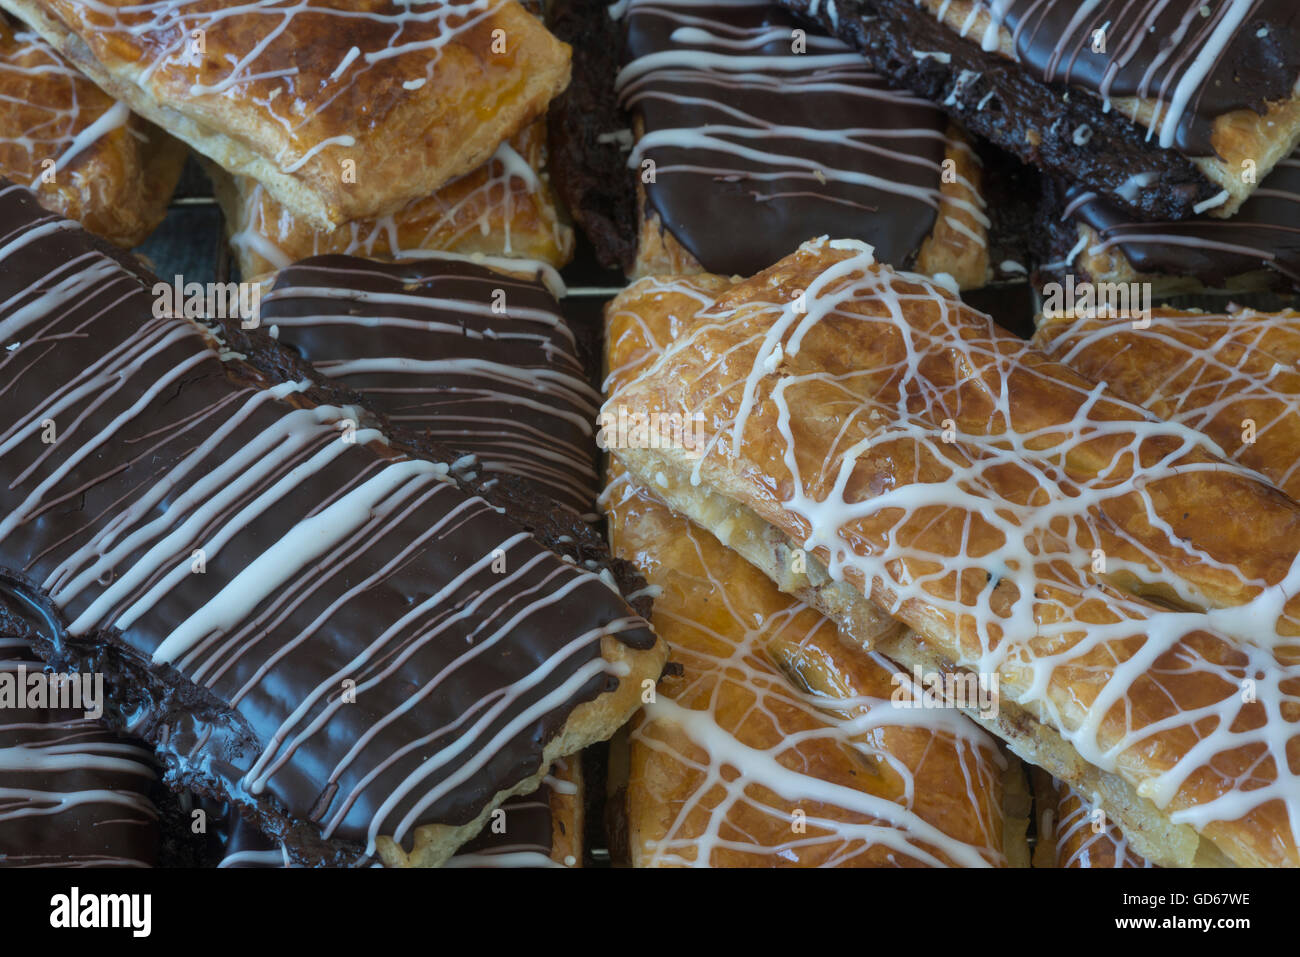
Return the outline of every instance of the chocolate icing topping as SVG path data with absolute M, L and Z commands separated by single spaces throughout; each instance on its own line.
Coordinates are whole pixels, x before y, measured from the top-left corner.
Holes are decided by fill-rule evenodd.
M 554 823 L 550 804 L 551 790 L 544 784 L 534 793 L 509 798 L 500 806 L 504 823 L 502 830 L 495 830 L 492 822 L 472 840 L 461 847 L 445 866 L 469 868 L 478 867 L 507 867 L 552 866 L 551 859 Z M 283 845 L 263 835 L 256 827 L 227 805 L 216 810 L 219 845 L 217 868 L 275 868 L 292 866 L 292 861 Z
M 155 776 L 148 751 L 109 732 L 100 722 L 85 717 L 85 711 L 51 707 L 26 707 L 25 693 L 44 667 L 20 638 L 0 637 L 0 683 L 24 697 L 11 703 L 0 695 L 0 867 L 41 867 L 152 866 L 157 863 L 160 841 L 158 813 L 148 795 Z M 6 631 L 14 631 L 12 617 L 29 617 L 33 610 L 10 595 L 0 616 Z
M 463 259 L 449 257 L 386 265 L 339 255 L 310 258 L 280 272 L 261 309 L 262 323 L 275 328 L 277 341 L 313 364 L 321 373 L 369 397 L 392 425 L 422 432 L 432 441 L 476 458 L 485 476 L 509 472 L 532 482 L 555 500 L 580 513 L 592 513 L 598 489 L 594 425 L 600 397 L 586 382 L 573 335 L 552 295 L 541 282 L 509 276 Z
M 981 7 L 995 12 L 1012 35 L 1019 60 L 1045 82 L 1072 85 L 1108 99 L 1135 97 L 1163 102 L 1162 120 L 1174 120 L 1175 126 L 1161 136 L 1161 143 L 1193 156 L 1214 155 L 1211 137 L 1215 117 L 1241 109 L 1262 110 L 1265 102 L 1290 99 L 1300 68 L 1300 6 L 1292 0 L 1103 0 L 1092 5 L 1074 0 L 978 0 Z M 1101 30 L 1104 45 L 1094 41 Z
M 1219 193 L 1223 187 L 1209 179 L 1193 160 L 1176 151 L 1160 149 L 1155 139 L 1117 110 L 1106 111 L 1098 97 L 1087 95 L 1066 96 L 1061 88 L 1043 82 L 1010 58 L 981 48 L 978 36 L 964 38 L 910 0 L 837 0 L 833 5 L 817 0 L 780 0 L 781 4 L 858 48 L 874 69 L 899 86 L 942 106 L 963 127 L 988 139 L 1022 160 L 1065 180 L 1086 184 L 1134 214 L 1145 218 L 1178 219 L 1193 215 L 1195 207 Z M 1151 184 L 1136 192 L 1126 188 L 1135 172 L 1151 174 Z
M 351 427 L 352 410 L 309 403 L 300 383 L 256 389 L 254 370 L 220 359 L 196 325 L 156 316 L 148 286 L 69 222 L 43 212 L 24 189 L 0 187 L 0 384 L 9 414 L 0 441 L 0 574 L 55 616 L 61 631 L 35 643 L 42 657 L 105 673 L 111 692 L 107 719 L 148 739 L 167 765 L 169 784 L 231 800 L 301 861 L 342 863 L 371 852 L 379 834 L 404 839 L 418 823 L 468 823 L 497 794 L 537 771 L 543 750 L 576 705 L 616 686 L 618 680 L 599 653 L 602 635 L 639 649 L 653 645 L 653 633 L 604 582 L 545 551 L 494 508 L 446 479 L 447 466 L 397 453 L 373 429 Z
M 908 267 L 936 221 L 947 120 L 940 109 L 909 94 L 892 91 L 844 43 L 808 29 L 806 52 L 793 52 L 793 29 L 805 27 L 771 3 L 713 5 L 653 0 L 633 0 L 626 14 L 626 65 L 618 80 L 622 102 L 644 125 L 644 135 L 629 160 L 640 176 L 644 159 L 654 160 L 655 179 L 645 184 L 647 200 L 676 239 L 710 272 L 750 275 L 774 263 L 804 240 L 823 234 L 864 240 L 875 246 L 877 260 Z
M 1294 155 L 1278 164 L 1260 186 L 1230 219 L 1216 219 L 1206 216 L 1175 222 L 1139 222 L 1077 185 L 1063 189 L 1063 218 L 1080 220 L 1093 228 L 1101 238 L 1100 250 L 1116 245 L 1139 274 L 1191 275 L 1207 285 L 1222 285 L 1227 279 L 1265 268 L 1277 271 L 1280 282 L 1300 287 L 1300 157 Z

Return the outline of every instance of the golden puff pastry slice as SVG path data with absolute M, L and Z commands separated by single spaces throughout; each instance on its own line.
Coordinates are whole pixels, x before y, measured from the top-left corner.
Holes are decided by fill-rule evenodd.
M 36 33 L 0 15 L 0 176 L 30 187 L 45 208 L 81 222 L 88 230 L 121 247 L 139 245 L 162 220 L 185 161 L 185 147 L 99 89 Z
M 332 229 L 322 229 L 285 208 L 262 185 L 249 177 L 231 176 L 218 167 L 209 165 L 226 223 L 229 241 L 245 280 L 261 276 L 311 256 L 336 253 L 382 259 L 408 257 L 431 251 L 523 257 L 558 267 L 567 264 L 573 253 L 573 232 L 558 210 L 545 170 L 545 123 L 539 119 L 502 144 L 485 164 L 387 216 L 352 221 Z
M 1105 383 L 1108 390 L 1164 419 L 1190 427 L 1212 439 L 1227 457 L 1261 474 L 1292 498 L 1300 502 L 1300 313 L 1290 310 L 1270 314 L 1245 308 L 1229 314 L 1154 308 L 1148 325 L 1125 318 L 1068 316 L 1045 322 L 1035 335 L 1034 345 L 1090 380 Z
M 294 214 L 328 228 L 358 218 L 388 215 L 488 161 L 500 143 L 544 111 L 546 103 L 567 84 L 570 52 L 514 0 L 441 0 L 416 4 L 392 0 L 311 0 L 289 7 L 276 0 L 258 0 L 233 6 L 223 0 L 110 0 L 92 5 L 72 0 L 5 0 L 4 7 L 23 18 L 102 88 L 230 172 L 254 178 Z
M 764 574 L 709 532 L 673 513 L 632 482 L 615 460 L 604 499 L 615 553 L 636 563 L 656 593 L 653 622 L 681 668 L 661 680 L 655 700 L 633 726 L 622 808 L 632 864 L 643 866 L 877 866 L 1024 864 L 1027 859 L 1022 808 L 1023 778 L 1018 762 L 1004 760 L 991 739 L 951 708 L 911 709 L 899 705 L 904 687 L 912 703 L 910 680 L 879 654 L 865 654 L 808 605 L 781 593 Z M 624 309 L 608 311 L 606 388 L 614 395 L 659 355 L 681 328 L 676 319 L 691 313 L 720 281 L 708 276 L 642 281 L 664 308 L 642 317 Z
M 1300 864 L 1300 756 L 1294 724 L 1300 716 L 1300 506 L 1257 473 L 1228 463 L 1213 440 L 1120 399 L 1003 330 L 937 283 L 879 265 L 861 242 L 816 240 L 750 280 L 714 282 L 703 306 L 673 313 L 679 339 L 614 397 L 629 421 L 659 422 L 651 442 L 633 430 L 610 437 L 610 448 L 637 481 L 676 510 L 711 528 L 735 517 L 770 548 L 751 559 L 786 590 L 797 591 L 848 628 L 878 608 L 911 629 L 899 635 L 880 631 L 878 647 L 900 665 L 1000 682 L 997 715 L 969 714 L 1006 739 L 1021 756 L 1101 799 L 1142 855 L 1158 863 Z M 666 306 L 648 285 L 634 285 L 611 306 L 653 323 Z M 832 582 L 836 604 L 822 601 L 818 580 Z M 663 429 L 664 415 L 699 428 Z
M 1020 769 L 1001 755 L 993 739 L 952 709 L 904 710 L 892 702 L 908 679 L 880 654 L 865 654 L 839 636 L 834 624 L 806 605 L 779 592 L 766 576 L 706 531 L 672 512 L 628 480 L 615 465 L 607 499 L 614 552 L 635 562 L 656 591 L 653 621 L 684 673 L 664 678 L 632 730 L 626 803 L 627 835 L 633 866 L 787 867 L 1002 866 L 1025 861 L 1023 825 L 1005 818 L 1006 778 Z

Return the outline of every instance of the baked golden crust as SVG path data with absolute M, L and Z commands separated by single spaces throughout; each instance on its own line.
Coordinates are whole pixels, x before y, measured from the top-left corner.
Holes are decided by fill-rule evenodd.
M 639 866 L 883 866 L 1019 864 L 1026 860 L 1023 822 L 1007 818 L 1007 798 L 1015 790 L 1003 781 L 1020 773 L 1017 761 L 1003 761 L 991 739 L 951 709 L 907 710 L 893 706 L 898 687 L 912 683 L 879 654 L 864 654 L 840 636 L 833 622 L 779 591 L 762 572 L 701 528 L 673 513 L 631 482 L 615 460 L 604 499 L 614 551 L 636 563 L 656 590 L 654 623 L 685 675 L 664 678 L 631 736 L 626 808 L 632 864 Z M 652 362 L 682 328 L 678 322 L 727 281 L 701 275 L 680 281 L 648 280 L 641 283 L 664 308 L 648 314 L 611 310 L 607 335 L 608 389 L 614 394 Z
M 1211 442 L 1185 427 L 1163 423 L 1027 346 L 932 282 L 877 265 L 859 243 L 817 241 L 749 280 L 734 283 L 692 317 L 680 317 L 682 340 L 616 397 L 631 410 L 701 417 L 702 427 L 651 448 L 613 446 L 632 475 L 675 508 L 689 508 L 699 488 L 759 517 L 802 561 L 818 564 L 915 631 L 898 642 L 961 670 L 1000 677 L 1004 709 L 1052 734 L 1078 765 L 1114 775 L 1174 830 L 1190 827 L 1237 864 L 1300 864 L 1300 740 L 1291 727 L 1300 717 L 1300 563 L 1300 506 L 1258 476 L 1218 459 Z M 647 317 L 660 308 L 635 285 L 613 306 Z M 1033 733 L 1019 744 L 1032 758 Z
M 185 161 L 185 147 L 111 98 L 78 72 L 39 36 L 0 17 L 0 176 L 31 187 L 45 208 L 81 222 L 88 230 L 122 247 L 139 245 L 162 220 Z
M 245 280 L 258 277 L 310 256 L 334 253 L 386 259 L 433 251 L 523 257 L 560 267 L 568 263 L 573 251 L 573 231 L 562 219 L 545 172 L 545 123 L 539 119 L 499 146 L 492 158 L 480 167 L 445 184 L 432 195 L 412 202 L 390 216 L 353 221 L 332 229 L 321 229 L 282 206 L 261 184 L 247 177 L 233 177 L 209 163 L 217 197 L 224 211 L 228 237 Z
M 1003 825 L 1001 760 L 993 740 L 952 710 L 904 711 L 891 708 L 894 668 L 880 655 L 865 655 L 841 640 L 832 622 L 779 592 L 757 568 L 626 481 L 615 481 L 608 494 L 611 535 L 616 553 L 634 561 L 659 590 L 654 621 L 686 676 L 664 678 L 632 735 L 627 810 L 632 863 L 636 866 L 898 866 L 1007 864 L 1002 842 L 1016 839 Z
M 1153 308 L 1149 326 L 1139 328 L 1128 319 L 1070 317 L 1046 321 L 1035 335 L 1034 345 L 1089 379 L 1105 383 L 1110 391 L 1166 420 L 1183 424 L 1215 440 L 1226 457 L 1262 474 L 1291 497 L 1300 502 L 1300 313 L 1290 310 L 1273 314 L 1244 309 L 1231 315 Z
M 1144 868 L 1152 866 L 1131 848 L 1123 832 L 1097 807 L 1075 789 L 1054 780 L 1045 772 L 1035 768 L 1033 775 L 1038 812 L 1038 829 L 1033 864 L 1039 868 Z
M 253 176 L 294 213 L 326 226 L 394 212 L 486 162 L 498 145 L 544 111 L 547 102 L 568 84 L 569 51 L 513 0 L 459 0 L 414 6 L 390 0 L 311 0 L 288 9 L 274 0 L 259 0 L 233 8 L 222 0 L 157 0 L 143 4 L 119 0 L 90 5 L 70 0 L 5 0 L 6 7 L 24 18 L 99 85 L 234 174 Z
M 1179 276 L 1139 272 L 1124 253 L 1121 244 L 1107 245 L 1097 231 L 1085 223 L 1077 223 L 1079 250 L 1072 260 L 1059 264 L 1067 268 L 1072 267 L 1082 272 L 1092 283 L 1143 283 L 1149 286 L 1153 297 L 1166 297 L 1206 293 L 1206 283 L 1192 275 Z M 1232 276 L 1214 288 L 1233 293 L 1245 293 L 1265 290 L 1277 284 L 1277 274 L 1270 270 L 1262 268 Z

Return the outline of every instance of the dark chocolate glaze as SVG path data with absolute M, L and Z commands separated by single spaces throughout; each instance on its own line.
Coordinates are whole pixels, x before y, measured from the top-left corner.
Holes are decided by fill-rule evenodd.
M 458 850 L 447 866 L 466 867 L 493 866 L 547 866 L 552 850 L 554 822 L 550 804 L 551 790 L 545 783 L 532 794 L 509 798 L 500 806 L 502 825 L 498 830 L 492 818 L 481 833 Z M 207 807 L 217 849 L 215 866 L 224 869 L 260 868 L 281 868 L 294 865 L 283 844 L 269 838 L 232 806 L 208 803 Z
M 1045 82 L 1072 86 L 1109 99 L 1132 97 L 1161 101 L 1168 111 L 1184 81 L 1190 94 L 1177 122 L 1171 145 L 1187 155 L 1214 156 L 1211 135 L 1215 118 L 1237 110 L 1252 109 L 1262 113 L 1267 102 L 1289 100 L 1300 71 L 1300 5 L 1291 0 L 1103 0 L 1085 11 L 1078 0 L 1001 0 L 996 6 L 1005 11 L 1002 22 L 1012 34 L 1019 62 Z M 1201 55 L 1213 64 L 1201 80 L 1192 84 L 1198 73 L 1189 70 Z M 1104 28 L 1104 49 L 1094 50 L 1094 36 Z M 1226 43 L 1214 42 L 1218 30 L 1225 30 Z M 1238 24 L 1233 10 L 1246 13 Z M 989 0 L 980 0 L 980 6 L 990 9 Z
M 51 707 L 0 706 L 0 867 L 148 867 L 157 864 L 160 846 L 159 814 L 149 795 L 156 777 L 149 751 L 116 735 L 81 711 Z M 0 679 L 16 688 L 45 668 L 20 637 L 0 637 Z M 31 627 L 35 609 L 11 594 L 0 603 L 0 626 L 7 635 Z
M 388 265 L 345 256 L 313 257 L 281 271 L 261 308 L 262 323 L 274 328 L 277 341 L 314 365 L 323 374 L 369 397 L 391 424 L 477 459 L 475 467 L 486 479 L 501 473 L 516 474 L 579 515 L 595 513 L 598 467 L 593 425 L 601 398 L 587 383 L 574 338 L 554 298 L 541 282 L 510 276 L 460 258 L 440 258 Z
M 977 40 L 965 40 L 909 0 L 836 0 L 834 17 L 818 0 L 778 0 L 784 6 L 861 50 L 871 66 L 893 83 L 942 106 L 960 124 L 1019 158 L 1065 180 L 1082 183 L 1131 213 L 1147 219 L 1181 219 L 1193 215 L 1194 207 L 1219 193 L 1221 188 L 1207 179 L 1191 159 L 1175 151 L 1159 149 L 1144 131 L 1115 110 L 1104 112 L 1102 102 L 1091 96 L 1067 96 L 1000 54 L 982 51 Z M 1135 173 L 1151 173 L 1151 183 L 1139 191 L 1124 189 Z M 1083 143 L 1076 142 L 1076 134 L 1085 127 L 1092 135 Z
M 1278 285 L 1300 288 L 1300 158 L 1293 156 L 1279 164 L 1232 218 L 1224 220 L 1204 216 L 1178 222 L 1139 222 L 1079 186 L 1057 187 L 1049 194 L 1048 206 L 1067 226 L 1063 240 L 1071 245 L 1061 256 L 1067 256 L 1079 238 L 1074 223 L 1082 222 L 1094 228 L 1105 247 L 1118 246 L 1137 273 L 1194 277 L 1206 286 L 1221 286 L 1230 278 L 1265 269 L 1275 271 Z
M 807 239 L 823 235 L 864 240 L 874 246 L 877 260 L 901 267 L 910 266 L 936 219 L 947 121 L 939 108 L 908 94 L 893 91 L 843 44 L 816 31 L 808 32 L 806 53 L 793 52 L 793 29 L 804 27 L 775 5 L 757 0 L 753 4 L 717 6 L 634 0 L 626 13 L 625 68 L 619 79 L 622 103 L 643 125 L 644 137 L 630 157 L 639 176 L 646 158 L 655 162 L 655 179 L 644 183 L 647 199 L 665 227 L 710 273 L 750 275 L 771 265 Z M 656 66 L 642 57 L 670 57 Z
M 195 325 L 154 315 L 151 289 L 73 224 L 41 211 L 27 191 L 7 185 L 0 193 L 0 385 L 9 414 L 0 436 L 0 575 L 56 618 L 60 633 L 35 641 L 42 657 L 104 674 L 111 691 L 107 719 L 149 740 L 165 763 L 170 784 L 231 801 L 304 863 L 348 863 L 363 857 L 378 834 L 407 838 L 413 824 L 469 822 L 499 793 L 538 771 L 544 747 L 578 705 L 618 684 L 600 655 L 600 636 L 648 649 L 655 635 L 604 582 L 545 551 L 495 508 L 445 479 L 445 467 L 401 453 L 363 427 L 347 439 L 352 410 L 314 405 L 303 391 L 268 384 L 253 366 L 219 359 Z M 490 570 L 495 549 L 504 554 L 505 572 Z M 195 549 L 204 549 L 202 573 L 195 572 Z M 49 420 L 58 437 L 41 441 Z
M 645 594 L 645 580 L 631 562 L 610 556 L 607 542 L 597 528 L 571 508 L 558 508 L 553 498 L 534 483 L 511 473 L 497 473 L 487 481 L 468 482 L 455 470 L 452 474 L 468 494 L 478 495 L 509 514 L 512 520 L 548 549 L 589 570 L 608 572 L 624 595 L 641 594 L 630 603 L 640 616 L 648 618 L 652 602 Z M 362 422 L 385 433 L 392 448 L 414 456 L 450 463 L 462 457 L 460 452 L 432 440 L 427 433 L 403 428 L 390 422 L 371 395 L 359 393 L 336 379 L 326 378 L 315 366 L 270 336 L 265 322 L 248 331 L 238 319 L 207 320 L 207 324 L 231 350 L 241 356 L 243 365 L 267 383 L 307 382 L 303 397 L 315 403 L 354 407 L 360 414 Z M 366 264 L 366 260 L 352 259 L 353 263 Z
M 628 127 L 629 120 L 619 105 L 613 81 L 622 61 L 622 28 L 606 14 L 606 5 L 585 0 L 554 0 L 547 25 L 554 35 L 575 47 L 571 81 L 566 91 L 550 103 L 547 113 L 549 170 L 555 190 L 591 243 L 596 258 L 603 267 L 631 273 L 636 253 L 637 216 L 635 193 L 626 169 L 627 151 L 610 135 Z
M 560 863 L 551 861 L 556 823 L 551 804 L 552 793 L 549 786 L 544 785 L 533 793 L 512 798 L 503 804 L 499 824 L 491 821 L 477 837 L 461 847 L 448 866 L 468 868 L 524 866 L 528 867 L 547 866 Z

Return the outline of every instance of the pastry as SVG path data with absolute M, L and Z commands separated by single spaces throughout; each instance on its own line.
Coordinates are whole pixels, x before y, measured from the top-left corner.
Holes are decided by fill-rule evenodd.
M 516 868 L 581 867 L 583 854 L 583 778 L 579 755 L 556 762 L 538 790 L 529 795 L 514 798 L 502 805 L 500 814 L 474 839 L 463 847 L 445 866 L 456 868 Z
M 82 710 L 45 706 L 31 707 L 6 697 L 26 694 L 44 667 L 19 638 L 0 637 L 0 867 L 148 867 L 157 864 L 160 838 L 158 812 L 149 796 L 156 776 L 148 751 L 113 734 Z
M 919 95 L 941 105 L 962 125 L 1062 180 L 1074 183 L 1148 221 L 1183 219 L 1203 212 L 1229 217 L 1300 139 L 1300 10 L 1289 0 L 1061 0 L 783 0 L 781 4 L 860 48 L 875 69 Z
M 1293 311 L 1271 314 L 1245 309 L 1229 315 L 1156 308 L 1147 325 L 1122 318 L 1068 316 L 1045 322 L 1034 337 L 1034 345 L 1090 380 L 1104 383 L 1110 392 L 1143 407 L 1161 419 L 1193 429 L 1217 443 L 1217 453 L 1261 474 L 1296 501 L 1300 499 L 1300 315 Z
M 673 346 L 613 399 L 633 422 L 659 423 L 650 442 L 635 428 L 618 430 L 609 447 L 641 486 L 724 539 L 755 542 L 746 555 L 763 571 L 905 668 L 1001 685 L 995 716 L 964 709 L 1025 759 L 1100 800 L 1143 856 L 1158 864 L 1300 864 L 1300 771 L 1291 720 L 1300 673 L 1300 506 L 1257 474 L 1221 459 L 1211 439 L 1122 400 L 1001 329 L 935 282 L 883 266 L 857 241 L 821 239 L 752 278 L 698 292 L 696 311 L 673 310 L 680 332 Z M 667 306 L 635 285 L 611 306 L 652 322 Z M 882 610 L 908 630 L 859 630 L 854 605 Z
M 826 233 L 851 235 L 874 244 L 881 259 L 952 277 L 960 287 L 981 287 L 991 274 L 980 168 L 966 138 L 947 122 L 941 110 L 911 95 L 892 91 L 845 44 L 806 29 L 769 2 L 702 4 L 681 0 L 635 0 L 615 8 L 623 29 L 624 56 L 614 89 L 624 113 L 616 128 L 603 134 L 623 144 L 621 181 L 637 192 L 636 251 L 629 268 L 633 276 L 696 272 L 752 273 L 810 237 Z M 556 173 L 561 191 L 576 209 L 583 201 L 581 172 Z M 557 154 L 556 164 L 586 164 L 587 157 L 570 148 Z M 585 67 L 577 82 L 608 84 L 606 72 Z M 581 138 L 580 120 L 561 116 L 559 122 Z M 593 5 L 587 20 L 605 15 Z M 579 223 L 594 218 L 577 211 Z
M 233 7 L 222 0 L 114 0 L 89 5 L 78 0 L 5 0 L 3 7 L 22 18 L 103 89 L 231 173 L 254 178 L 294 214 L 326 228 L 352 220 L 389 215 L 486 162 L 501 143 L 543 112 L 547 102 L 567 84 L 569 52 L 514 0 L 450 0 L 417 4 L 386 0 L 310 0 L 289 8 L 278 0 L 256 0 Z
M 38 35 L 0 14 L 0 176 L 28 185 L 47 209 L 82 222 L 90 231 L 122 247 L 132 247 L 142 242 L 162 220 L 185 161 L 185 147 L 94 86 Z
M 229 240 L 244 279 L 252 279 L 311 256 L 334 253 L 387 259 L 417 256 L 426 251 L 446 251 L 529 258 L 557 267 L 567 264 L 573 252 L 572 228 L 563 222 L 544 171 L 545 123 L 539 119 L 499 146 L 487 163 L 445 184 L 431 195 L 417 200 L 388 216 L 350 222 L 330 230 L 320 229 L 283 206 L 257 181 L 243 176 L 232 177 L 213 165 L 210 170 L 224 215 Z
M 1095 805 L 1096 801 L 1085 796 L 1036 769 L 1034 773 L 1038 817 L 1037 841 L 1034 852 L 1034 866 L 1040 868 L 1150 868 L 1151 864 L 1132 850 L 1123 832 Z
M 1147 283 L 1155 296 L 1202 292 L 1211 287 L 1243 292 L 1273 287 L 1300 288 L 1300 157 L 1293 155 L 1280 161 L 1262 185 L 1229 220 L 1204 215 L 1177 222 L 1148 222 L 1134 219 L 1081 186 L 1047 183 L 1042 209 L 1043 278 L 1056 281 L 1067 272 L 1089 282 Z
M 992 738 L 949 707 L 899 708 L 902 689 L 911 703 L 922 699 L 911 681 L 878 653 L 865 654 L 838 635 L 835 625 L 807 605 L 778 591 L 765 575 L 707 531 L 674 514 L 631 480 L 615 459 L 604 500 L 615 554 L 634 560 L 655 592 L 654 625 L 672 648 L 676 669 L 661 680 L 656 695 L 633 724 L 623 810 L 631 861 L 636 866 L 976 866 L 1028 864 L 1024 833 L 1027 796 L 1019 763 L 1000 754 Z M 645 279 L 634 288 L 663 307 L 652 314 L 611 308 L 607 334 L 610 402 L 672 341 L 673 316 L 689 315 L 698 276 L 687 280 Z
M 341 255 L 311 258 L 280 272 L 261 306 L 261 321 L 267 332 L 326 376 L 369 398 L 394 426 L 419 433 L 456 452 L 475 457 L 475 467 L 486 481 L 502 474 L 516 474 L 574 513 L 592 514 L 598 489 L 595 426 L 600 397 L 587 381 L 574 337 L 546 280 L 559 292 L 553 273 L 524 262 L 444 256 L 387 265 Z
M 503 799 L 535 788 L 552 762 L 612 733 L 638 705 L 641 682 L 658 676 L 666 652 L 647 625 L 612 588 L 613 575 L 574 567 L 538 544 L 442 461 L 405 454 L 357 408 L 318 404 L 311 379 L 275 381 L 226 349 L 219 352 L 199 326 L 159 310 L 148 273 L 100 248 L 76 225 L 40 210 L 25 189 L 0 188 L 0 382 L 10 415 L 0 437 L 0 574 L 52 622 L 31 643 L 48 662 L 105 673 L 110 726 L 126 725 L 155 748 L 170 786 L 230 802 L 301 863 L 353 863 L 375 857 L 396 866 L 438 864 L 480 830 Z
M 581 865 L 582 829 L 581 771 L 578 760 L 559 759 L 537 789 L 530 794 L 510 798 L 495 811 L 482 832 L 462 847 L 444 866 L 456 868 L 569 867 Z M 286 848 L 267 838 L 237 813 L 223 820 L 224 840 L 217 868 L 292 867 Z
M 670 645 L 684 675 L 665 678 L 633 728 L 626 805 L 628 840 L 633 866 L 762 867 L 1006 866 L 1027 861 L 1023 831 L 1005 818 L 1009 774 L 1017 774 L 987 735 L 954 710 L 903 711 L 892 706 L 897 669 L 879 654 L 865 655 L 839 637 L 833 623 L 798 601 L 781 594 L 763 574 L 708 533 L 673 513 L 633 484 L 615 481 L 609 492 L 611 533 L 617 554 L 633 558 L 657 591 L 653 623 Z

